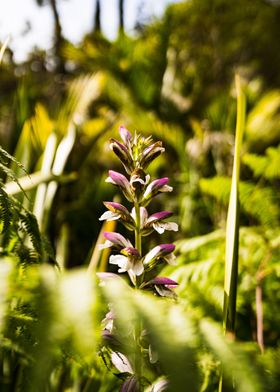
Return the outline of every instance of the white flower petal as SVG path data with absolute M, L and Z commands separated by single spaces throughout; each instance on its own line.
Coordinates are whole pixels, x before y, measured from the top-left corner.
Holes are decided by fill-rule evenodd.
M 99 219 L 100 221 L 105 220 L 110 221 L 119 219 L 122 216 L 119 214 L 111 211 L 107 211 L 102 214 L 102 215 Z
M 145 191 L 143 195 L 143 199 L 147 198 L 150 194 L 153 187 L 153 185 L 154 184 L 150 183 L 145 190 Z
M 165 225 L 164 223 L 156 222 L 154 223 L 152 224 L 154 225 L 152 225 L 155 230 L 160 234 L 164 233 L 165 229 Z
M 139 276 L 144 272 L 144 268 L 143 264 L 141 260 L 137 261 L 137 262 L 133 264 L 132 269 L 133 273 L 137 276 Z
M 115 181 L 110 177 L 107 177 L 105 180 L 105 182 L 114 184 L 115 185 L 116 185 Z
M 128 271 L 130 268 L 131 270 L 132 265 L 130 261 L 126 256 L 122 255 L 111 255 L 109 259 L 109 263 L 112 264 L 118 265 L 119 267 L 118 273 L 119 271 L 120 273 Z
M 144 259 L 143 263 L 146 264 L 147 264 L 153 259 L 157 256 L 160 250 L 160 246 L 157 246 L 152 249 L 152 250 L 147 253 Z
M 165 230 L 174 231 L 178 231 L 178 224 L 174 222 L 166 222 L 165 225 Z
M 140 207 L 140 227 L 143 228 L 146 224 L 148 217 L 148 213 L 145 207 Z
M 111 241 L 107 240 L 102 244 L 99 244 L 98 246 L 99 250 L 101 250 L 111 247 L 113 245 Z
M 133 374 L 133 371 L 131 365 L 128 360 L 122 353 L 118 352 L 113 352 L 111 356 L 111 358 L 112 362 L 117 369 L 122 373 L 128 373 Z
M 135 222 L 136 218 L 136 212 L 134 207 L 133 207 L 130 216 L 131 214 L 131 216 L 134 220 Z
M 178 231 L 178 225 L 174 222 L 156 222 L 151 226 L 160 234 L 162 234 L 165 230 L 172 231 Z
M 173 191 L 173 187 L 166 185 L 164 185 L 164 186 L 160 188 L 160 192 L 172 192 Z

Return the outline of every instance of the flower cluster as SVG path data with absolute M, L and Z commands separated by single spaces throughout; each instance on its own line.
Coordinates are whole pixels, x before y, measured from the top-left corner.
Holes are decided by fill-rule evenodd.
M 116 232 L 104 232 L 106 242 L 100 246 L 101 249 L 111 247 L 118 251 L 118 253 L 110 256 L 109 263 L 117 265 L 119 273 L 127 272 L 133 285 L 143 289 L 154 285 L 156 293 L 160 295 L 165 291 L 158 288 L 160 284 L 153 283 L 151 279 L 145 282 L 145 274 L 155 269 L 159 263 L 175 264 L 175 257 L 173 253 L 175 246 L 172 244 L 161 244 L 156 246 L 143 256 L 142 251 L 142 238 L 150 234 L 155 231 L 161 234 L 166 230 L 178 231 L 178 225 L 174 222 L 169 222 L 165 220 L 172 215 L 172 212 L 166 211 L 157 212 L 150 215 L 146 208 L 154 197 L 160 193 L 172 191 L 172 187 L 168 185 L 169 180 L 167 177 L 151 180 L 150 175 L 145 172 L 149 164 L 164 151 L 161 141 L 154 142 L 150 136 L 146 138 L 136 133 L 134 136 L 124 127 L 120 127 L 120 135 L 123 142 L 113 139 L 110 140 L 110 147 L 120 160 L 124 167 L 127 175 L 111 170 L 106 182 L 111 183 L 119 188 L 127 200 L 134 205 L 130 212 L 126 207 L 119 203 L 107 201 L 103 203 L 107 209 L 99 219 L 108 221 L 119 220 L 129 231 L 134 231 L 135 239 L 134 244 L 128 239 Z M 170 288 L 165 284 L 167 290 Z M 173 287 L 177 283 L 173 282 Z
M 118 220 L 130 231 L 134 232 L 134 241 L 116 232 L 104 232 L 105 241 L 100 247 L 101 249 L 112 248 L 116 252 L 109 257 L 109 263 L 118 267 L 118 273 L 127 273 L 132 284 L 138 289 L 152 291 L 156 296 L 174 298 L 175 294 L 173 290 L 178 284 L 167 277 L 157 276 L 158 266 L 165 263 L 173 265 L 175 261 L 174 251 L 175 245 L 167 243 L 157 245 L 147 252 L 142 252 L 142 244 L 143 238 L 155 232 L 162 234 L 165 230 L 178 231 L 178 224 L 166 220 L 172 216 L 171 211 L 163 211 L 149 214 L 147 207 L 155 196 L 161 193 L 172 191 L 172 187 L 168 185 L 168 177 L 152 180 L 146 170 L 149 164 L 164 151 L 161 141 L 153 142 L 151 137 L 146 138 L 137 134 L 133 135 L 125 128 L 120 126 L 120 134 L 122 142 L 114 139 L 110 139 L 110 147 L 120 160 L 125 168 L 126 175 L 110 170 L 106 181 L 118 187 L 131 205 L 131 210 L 119 203 L 109 201 L 103 202 L 107 210 L 99 219 L 110 221 Z M 147 338 L 148 331 L 142 330 L 141 324 L 131 330 L 131 337 L 135 342 L 136 352 L 128 357 L 121 352 L 123 348 L 120 342 L 117 328 L 114 322 L 115 318 L 112 308 L 103 321 L 103 337 L 104 345 L 102 355 L 109 350 L 112 365 L 120 372 L 119 376 L 125 378 L 120 391 L 143 391 L 143 385 L 148 381 L 142 375 L 141 365 L 142 357 L 149 361 L 149 367 L 158 361 L 157 353 Z M 169 383 L 162 379 L 152 385 L 152 391 L 165 391 Z M 106 280 L 114 278 L 115 273 L 97 273 L 103 284 L 106 284 Z

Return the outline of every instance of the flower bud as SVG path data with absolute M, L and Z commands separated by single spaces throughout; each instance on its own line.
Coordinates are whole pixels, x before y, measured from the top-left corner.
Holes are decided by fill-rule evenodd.
M 110 139 L 110 147 L 116 155 L 121 161 L 124 167 L 128 174 L 130 174 L 133 169 L 133 161 L 131 157 L 130 153 L 127 148 L 127 147 L 122 144 L 116 140 L 114 139 Z
M 137 377 L 134 375 L 129 377 L 128 377 L 122 385 L 120 391 L 121 392 L 138 392 L 140 391 L 139 384 Z
M 122 191 L 124 195 L 129 201 L 133 201 L 133 197 L 130 186 L 129 182 L 125 176 L 120 173 L 117 172 L 112 170 L 109 170 L 109 177 L 104 181 L 110 183 L 111 183 L 117 186 L 119 186 Z
M 119 130 L 120 136 L 126 146 L 129 146 L 133 138 L 131 133 L 123 126 L 120 126 Z
M 142 154 L 142 157 L 140 163 L 141 167 L 144 169 L 158 156 L 163 152 L 166 150 L 162 147 L 162 143 L 163 142 L 159 141 L 145 148 Z

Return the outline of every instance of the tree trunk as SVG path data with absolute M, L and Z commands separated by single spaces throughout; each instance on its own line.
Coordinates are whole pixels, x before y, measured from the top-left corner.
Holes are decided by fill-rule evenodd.
M 119 0 L 119 33 L 122 34 L 124 33 L 124 0 Z
M 94 25 L 93 32 L 101 32 L 101 23 L 100 19 L 101 11 L 100 0 L 96 0 L 96 3 L 94 17 Z
M 54 35 L 54 47 L 57 64 L 57 70 L 62 72 L 66 72 L 65 71 L 64 63 L 61 57 L 61 49 L 63 41 L 62 30 L 60 19 L 57 7 L 56 0 L 50 0 L 50 3 L 54 19 L 55 26 Z

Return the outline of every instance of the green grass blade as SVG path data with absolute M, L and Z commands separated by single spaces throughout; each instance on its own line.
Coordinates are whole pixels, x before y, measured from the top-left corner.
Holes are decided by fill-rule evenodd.
M 223 326 L 225 333 L 234 333 L 235 325 L 236 301 L 238 278 L 238 258 L 239 236 L 239 196 L 238 192 L 240 173 L 240 162 L 241 148 L 245 124 L 246 101 L 240 78 L 237 74 L 236 77 L 237 111 L 236 133 L 235 140 L 235 148 L 233 169 L 231 189 L 230 197 L 227 220 L 226 235 L 225 277 L 224 288 Z M 223 378 L 221 374 L 219 390 L 223 392 Z
M 246 105 L 245 96 L 239 76 L 237 74 L 236 79 L 237 103 L 237 120 L 236 127 L 235 150 L 230 198 L 228 212 L 226 234 L 226 251 L 225 274 L 224 291 L 225 295 L 224 308 L 224 328 L 228 331 L 234 331 L 237 283 L 238 267 L 238 245 L 239 223 L 239 197 L 238 192 L 240 172 L 240 160 L 241 148 L 245 124 L 245 115 Z

